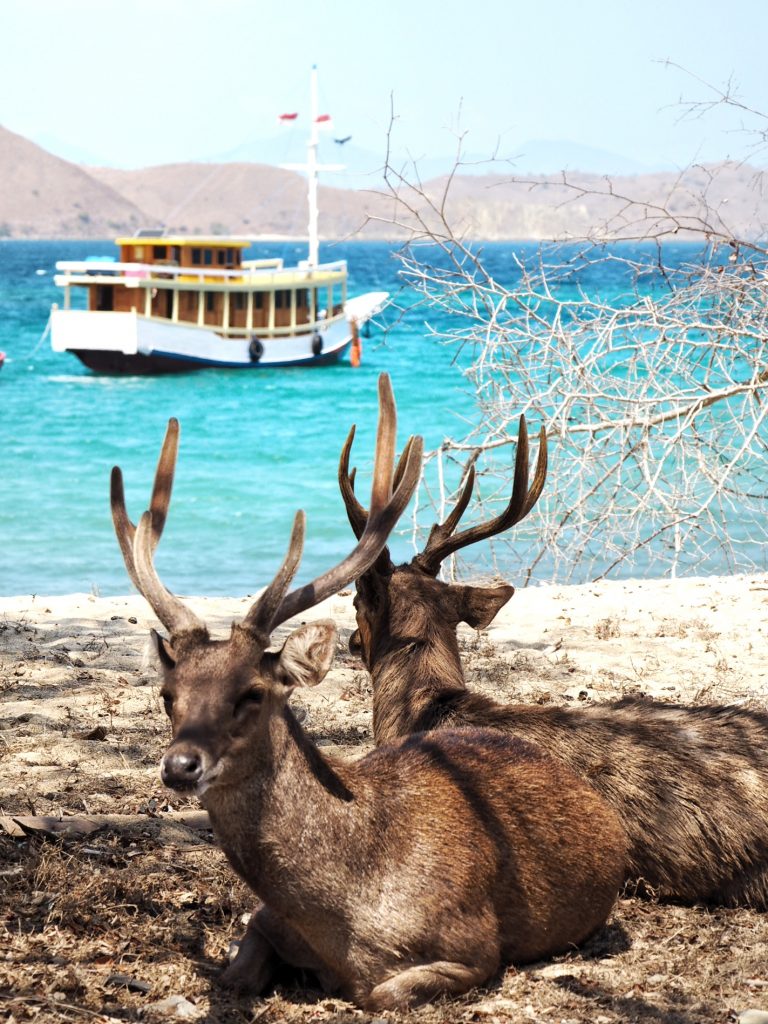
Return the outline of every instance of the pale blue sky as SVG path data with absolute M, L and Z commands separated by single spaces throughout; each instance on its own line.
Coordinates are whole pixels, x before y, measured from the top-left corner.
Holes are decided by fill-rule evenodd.
M 732 77 L 744 102 L 768 112 L 768 80 L 765 51 L 768 34 L 768 1 L 759 0 L 538 0 L 526 4 L 515 0 L 343 0 L 267 2 L 260 0 L 0 0 L 0 124 L 29 138 L 122 167 L 213 157 L 250 140 L 274 136 L 279 111 L 306 110 L 310 66 L 319 65 L 321 108 L 334 116 L 337 133 L 352 134 L 357 145 L 378 153 L 384 152 L 391 103 L 397 115 L 395 144 L 416 156 L 451 152 L 459 112 L 470 152 L 489 154 L 498 138 L 506 155 L 530 139 L 564 139 L 609 150 L 649 166 L 678 165 L 743 153 L 738 117 L 718 113 L 681 125 L 678 98 L 707 99 L 706 87 L 660 61 L 669 58 L 703 80 L 722 87 Z

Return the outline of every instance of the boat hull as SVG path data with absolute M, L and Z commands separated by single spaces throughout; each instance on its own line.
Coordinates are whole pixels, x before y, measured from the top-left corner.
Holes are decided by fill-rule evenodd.
M 208 327 L 141 316 L 134 311 L 124 312 L 63 309 L 53 308 L 51 315 L 51 345 L 53 350 L 74 355 L 88 368 L 98 373 L 143 375 L 181 373 L 208 368 L 255 370 L 269 368 L 321 366 L 336 362 L 347 352 L 352 341 L 352 321 L 363 324 L 380 309 L 387 297 L 385 293 L 369 293 L 348 302 L 344 316 L 335 318 L 314 331 L 297 334 L 270 335 L 266 333 L 253 334 L 247 337 L 225 337 Z
M 248 369 L 252 370 L 292 366 L 325 365 L 338 362 L 347 349 L 348 345 L 331 353 L 311 357 L 309 360 L 283 363 L 273 361 L 226 364 L 219 361 L 213 362 L 201 359 L 171 357 L 159 354 L 127 354 L 120 352 L 83 349 L 66 349 L 69 353 L 75 356 L 90 370 L 104 375 L 135 375 L 139 376 L 184 373 L 210 368 Z

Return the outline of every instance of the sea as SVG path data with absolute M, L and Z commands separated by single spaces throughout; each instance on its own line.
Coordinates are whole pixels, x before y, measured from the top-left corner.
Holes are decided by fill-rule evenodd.
M 122 467 L 129 513 L 135 521 L 147 505 L 156 460 L 169 416 L 181 420 L 181 443 L 172 507 L 155 562 L 162 579 L 174 593 L 236 596 L 254 593 L 273 577 L 285 551 L 294 513 L 299 507 L 307 513 L 305 552 L 297 582 L 309 579 L 341 559 L 354 543 L 337 488 L 338 456 L 351 425 L 357 425 L 351 463 L 358 467 L 357 490 L 364 502 L 369 485 L 377 417 L 377 377 L 385 370 L 391 378 L 397 403 L 399 445 L 412 433 L 422 433 L 427 450 L 439 447 L 446 437 L 464 438 L 480 417 L 473 390 L 465 375 L 472 354 L 439 342 L 440 316 L 417 302 L 402 278 L 397 246 L 382 241 L 323 244 L 320 259 L 348 259 L 350 295 L 369 290 L 388 290 L 394 300 L 363 340 L 362 364 L 303 369 L 209 370 L 155 377 L 102 376 L 85 369 L 73 355 L 52 353 L 46 330 L 51 305 L 62 298 L 54 282 L 55 261 L 116 254 L 113 241 L 0 241 L 0 347 L 7 355 L 0 377 L 0 595 L 84 593 L 108 596 L 130 592 L 130 587 L 111 524 L 108 493 L 111 467 Z M 405 520 L 389 545 L 396 560 L 413 554 L 415 524 L 425 531 L 436 517 L 422 497 L 418 513 Z M 489 272 L 509 275 L 516 249 L 529 243 L 492 243 L 482 249 Z M 281 256 L 290 263 L 305 256 L 304 242 L 260 242 L 245 254 L 249 257 Z

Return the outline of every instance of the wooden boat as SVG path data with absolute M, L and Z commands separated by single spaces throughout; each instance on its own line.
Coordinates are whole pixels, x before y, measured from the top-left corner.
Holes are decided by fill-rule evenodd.
M 288 268 L 279 260 L 242 260 L 247 241 L 222 238 L 188 238 L 154 235 L 117 239 L 121 259 L 57 263 L 56 283 L 65 289 L 64 306 L 51 312 L 51 343 L 54 351 L 74 353 L 87 367 L 100 372 L 139 374 L 181 371 L 204 367 L 255 368 L 270 366 L 322 365 L 339 359 L 351 344 L 356 327 L 373 317 L 388 300 L 387 292 L 371 292 L 351 299 L 347 295 L 347 262 L 312 265 L 308 260 Z M 73 287 L 87 289 L 87 309 L 72 309 L 69 292 Z
M 312 119 L 307 162 L 309 213 L 309 247 L 307 259 L 287 268 L 280 259 L 244 260 L 250 240 L 241 238 L 175 236 L 157 230 L 117 239 L 119 259 L 105 257 L 57 262 L 56 284 L 64 289 L 63 307 L 55 305 L 51 312 L 51 345 L 55 352 L 70 352 L 95 372 L 141 374 L 187 371 L 202 367 L 252 368 L 325 365 L 342 357 L 358 337 L 358 329 L 384 307 L 389 293 L 379 291 L 348 297 L 346 260 L 319 264 L 317 181 L 318 122 L 316 72 L 312 71 Z M 85 290 L 85 309 L 72 302 L 73 288 Z

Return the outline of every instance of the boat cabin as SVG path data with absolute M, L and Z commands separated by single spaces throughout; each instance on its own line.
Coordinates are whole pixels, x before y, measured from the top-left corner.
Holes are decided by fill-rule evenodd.
M 56 281 L 64 288 L 64 309 L 70 309 L 70 284 L 87 288 L 87 310 L 99 312 L 132 312 L 146 319 L 206 327 L 226 337 L 243 337 L 261 331 L 274 336 L 310 333 L 343 315 L 347 276 L 345 260 L 313 267 L 305 263 L 286 269 L 281 259 L 244 260 L 243 255 L 250 241 L 220 237 L 180 237 L 157 234 L 118 238 L 119 259 L 91 258 L 79 263 L 61 263 L 57 267 L 64 272 Z

